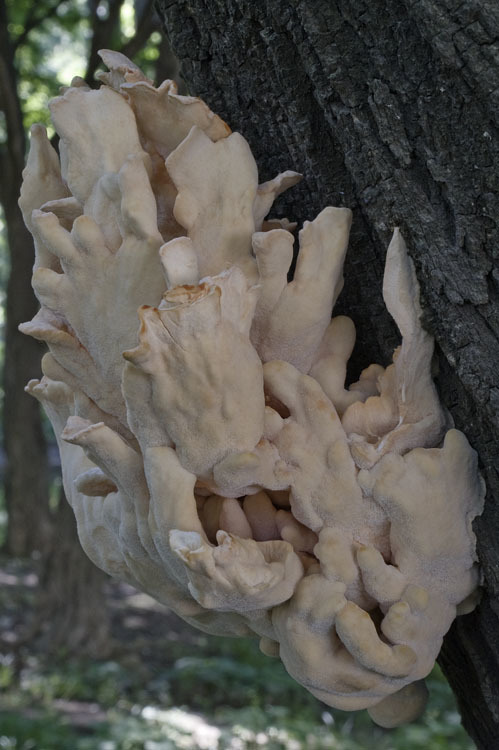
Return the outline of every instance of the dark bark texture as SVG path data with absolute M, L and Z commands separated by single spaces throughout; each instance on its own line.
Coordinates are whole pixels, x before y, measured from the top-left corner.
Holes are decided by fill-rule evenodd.
M 425 326 L 434 334 L 439 367 L 438 384 L 442 399 L 478 453 L 488 490 L 485 512 L 475 525 L 484 578 L 484 594 L 481 605 L 470 615 L 458 619 L 446 638 L 440 661 L 458 697 L 465 726 L 480 748 L 499 748 L 499 475 L 497 461 L 499 414 L 499 229 L 498 220 L 499 178 L 499 6 L 496 0 L 361 0 L 345 3 L 321 0 L 158 0 L 158 8 L 188 86 L 249 140 L 264 180 L 289 167 L 304 173 L 304 182 L 281 199 L 276 214 L 301 221 L 315 216 L 325 205 L 349 206 L 354 212 L 354 223 L 345 273 L 346 284 L 337 309 L 352 316 L 359 331 L 353 370 L 375 360 L 387 364 L 398 335 L 383 306 L 381 292 L 384 255 L 394 225 L 401 226 L 420 279 Z

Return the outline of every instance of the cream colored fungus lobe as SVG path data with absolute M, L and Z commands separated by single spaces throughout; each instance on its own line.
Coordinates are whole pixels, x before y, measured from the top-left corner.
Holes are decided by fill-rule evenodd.
M 388 368 L 371 364 L 349 388 L 344 380 L 356 333 L 350 318 L 330 315 L 343 284 L 343 269 L 352 215 L 348 208 L 327 207 L 300 230 L 296 269 L 290 282 L 295 223 L 266 217 L 276 196 L 301 178 L 290 170 L 259 186 L 256 164 L 246 141 L 197 98 L 178 95 L 172 80 L 157 87 L 122 54 L 105 50 L 100 53 L 110 72 L 100 74 L 101 88 L 92 90 L 78 78 L 49 105 L 60 140 L 60 160 L 41 126 L 34 126 L 19 206 L 36 245 L 33 284 L 41 310 L 20 329 L 48 344 L 41 381 L 30 381 L 26 389 L 44 404 L 59 442 L 66 495 L 75 512 L 82 548 L 99 567 L 149 593 L 206 633 L 259 636 L 264 653 L 280 657 L 289 673 L 323 702 L 349 711 L 368 707 L 375 722 L 388 727 L 416 718 L 427 701 L 424 682 L 457 611 L 470 611 L 478 580 L 472 519 L 482 511 L 484 492 L 475 454 L 463 434 L 449 427 L 431 377 L 432 338 L 421 326 L 418 282 L 403 239 L 396 228 L 387 253 L 382 296 L 403 338 Z

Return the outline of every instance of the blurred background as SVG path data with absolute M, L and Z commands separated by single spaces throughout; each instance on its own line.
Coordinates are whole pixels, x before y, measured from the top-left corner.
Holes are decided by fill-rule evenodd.
M 264 748 L 297 750 L 301 748 L 434 750 L 471 750 L 474 746 L 463 730 L 452 693 L 437 667 L 431 676 L 429 709 L 418 723 L 389 732 L 374 726 L 365 712 L 348 715 L 321 704 L 290 678 L 280 663 L 260 654 L 256 641 L 216 638 L 199 634 L 145 594 L 112 580 L 94 567 L 79 548 L 72 512 L 64 498 L 54 436 L 36 401 L 24 393 L 24 384 L 40 374 L 41 345 L 17 332 L 17 325 L 32 318 L 38 306 L 30 287 L 33 253 L 31 237 L 23 225 L 17 202 L 31 125 L 41 121 L 54 139 L 46 102 L 78 75 L 94 86 L 98 48 L 117 49 L 135 61 L 155 82 L 178 77 L 178 63 L 161 31 L 151 0 L 0 0 L 0 295 L 2 396 L 0 472 L 0 749 L 17 750 L 168 750 L 172 748 Z

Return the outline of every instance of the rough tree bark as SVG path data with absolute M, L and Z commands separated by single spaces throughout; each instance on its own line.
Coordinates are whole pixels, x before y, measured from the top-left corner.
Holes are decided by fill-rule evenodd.
M 442 399 L 479 454 L 488 489 L 486 510 L 475 526 L 484 578 L 484 596 L 475 613 L 458 619 L 445 640 L 440 662 L 459 699 L 464 725 L 480 748 L 499 748 L 499 477 L 497 459 L 499 416 L 499 272 L 498 176 L 499 8 L 495 0 L 363 0 L 353 3 L 313 0 L 158 0 L 158 8 L 188 86 L 249 140 L 264 180 L 289 167 L 303 172 L 305 181 L 282 200 L 280 214 L 303 220 L 312 217 L 327 204 L 350 206 L 355 216 L 340 307 L 354 319 L 359 331 L 354 368 L 372 361 L 387 362 L 398 336 L 383 307 L 380 293 L 384 254 L 394 225 L 402 227 L 421 283 L 426 326 L 435 336 L 439 368 L 438 383 Z

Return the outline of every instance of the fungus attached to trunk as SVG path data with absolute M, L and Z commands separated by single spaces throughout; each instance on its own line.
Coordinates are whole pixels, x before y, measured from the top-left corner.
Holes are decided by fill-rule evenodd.
M 468 610 L 478 579 L 472 520 L 482 509 L 484 492 L 475 454 L 463 434 L 449 428 L 431 377 L 432 337 L 421 327 L 418 282 L 402 236 L 395 230 L 387 255 L 382 295 L 403 339 L 390 365 L 366 367 L 355 384 L 345 387 L 346 365 L 355 343 L 355 327 L 349 317 L 330 317 L 341 287 L 352 212 L 329 206 L 301 229 L 294 278 L 287 280 L 293 254 L 293 223 L 266 218 L 275 197 L 301 178 L 290 170 L 259 186 L 257 168 L 248 144 L 197 98 L 179 96 L 172 80 L 156 88 L 123 54 L 101 52 L 111 72 L 100 75 L 103 86 L 93 91 L 76 79 L 50 106 L 60 141 L 61 163 L 41 126 L 34 126 L 20 202 L 26 224 L 35 239 L 34 289 L 42 307 L 21 330 L 48 344 L 41 381 L 30 381 L 27 390 L 44 404 L 59 441 L 66 495 L 75 512 L 82 546 L 98 567 L 148 592 L 194 625 L 210 633 L 260 636 L 263 652 L 280 657 L 291 675 L 324 702 L 346 710 L 369 709 L 374 720 L 386 727 L 414 719 L 425 707 L 424 679 L 434 665 L 443 637 L 458 612 Z

